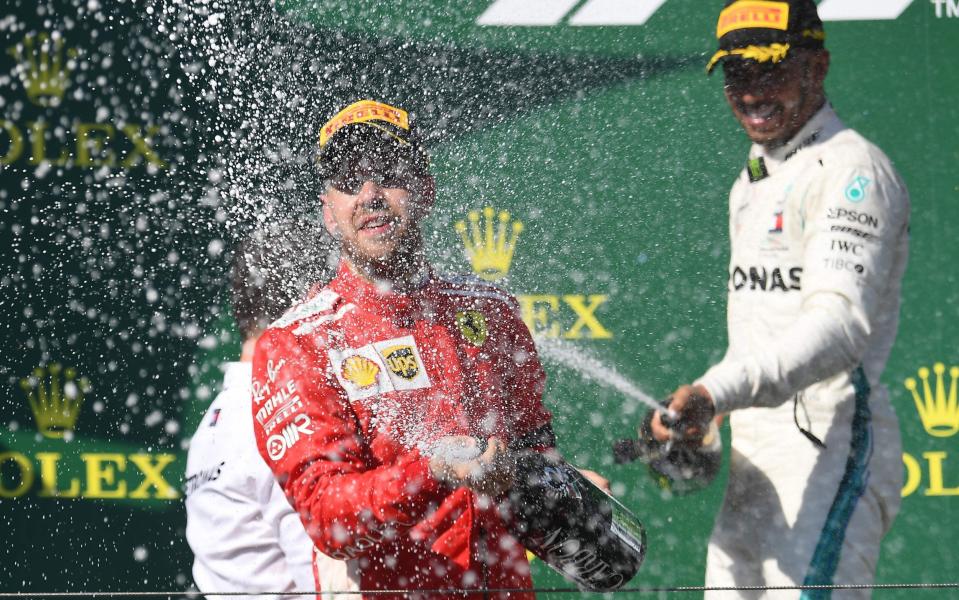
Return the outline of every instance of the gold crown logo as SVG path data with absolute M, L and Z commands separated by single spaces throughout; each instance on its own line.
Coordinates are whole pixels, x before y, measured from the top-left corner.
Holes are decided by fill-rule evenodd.
M 63 370 L 61 364 L 51 364 L 45 368 L 39 367 L 34 370 L 31 376 L 21 379 L 20 384 L 27 397 L 39 431 L 44 437 L 56 439 L 63 438 L 67 432 L 75 428 L 84 396 L 91 389 L 86 377 L 77 378 L 76 370 L 71 368 Z M 61 384 L 61 372 L 64 378 Z
M 523 231 L 523 223 L 517 220 L 510 225 L 511 215 L 506 211 L 499 212 L 494 231 L 494 208 L 487 206 L 482 211 L 482 225 L 479 211 L 471 211 L 468 215 L 469 225 L 464 221 L 458 221 L 455 225 L 456 231 L 460 234 L 468 257 L 476 274 L 485 280 L 494 281 L 502 278 L 508 273 L 519 234 Z
M 918 384 L 914 378 L 907 378 L 904 383 L 905 387 L 911 391 L 922 423 L 928 434 L 937 437 L 949 437 L 959 432 L 959 406 L 957 402 L 957 380 L 959 380 L 959 366 L 953 366 L 949 371 L 951 382 L 947 395 L 944 379 L 945 365 L 937 362 L 932 368 L 936 376 L 935 389 L 930 385 L 929 378 L 930 371 L 925 366 L 919 369 L 918 374 L 922 382 L 922 396 L 918 390 Z
M 34 104 L 45 107 L 59 105 L 69 85 L 69 75 L 74 69 L 73 59 L 78 55 L 76 48 L 65 49 L 65 43 L 58 31 L 51 35 L 45 32 L 38 34 L 28 34 L 21 43 L 9 48 L 8 52 L 19 63 L 16 70 L 24 86 L 28 99 Z
M 342 371 L 343 377 L 358 387 L 363 388 L 369 387 L 375 383 L 380 370 L 378 365 L 368 358 L 359 355 L 355 355 L 346 359 L 342 366 Z

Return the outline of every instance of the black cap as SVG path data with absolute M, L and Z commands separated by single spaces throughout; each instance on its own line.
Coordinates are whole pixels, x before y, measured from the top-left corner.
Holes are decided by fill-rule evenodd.
M 824 48 L 825 34 L 814 0 L 733 0 L 727 2 L 726 7 L 720 14 L 716 34 L 719 41 L 719 49 L 711 58 L 706 68 L 709 74 L 719 62 L 728 58 L 777 63 L 786 57 L 790 49 L 799 47 L 817 49 Z
M 323 125 L 319 139 L 318 167 L 321 179 L 329 177 L 342 165 L 347 164 L 359 157 L 377 158 L 382 161 L 405 160 L 424 173 L 428 171 L 429 158 L 405 110 L 372 100 L 363 100 L 353 103 L 343 109 Z

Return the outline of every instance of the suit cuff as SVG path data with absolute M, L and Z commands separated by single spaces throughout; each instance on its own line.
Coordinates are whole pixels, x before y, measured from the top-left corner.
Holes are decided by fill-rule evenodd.
M 748 371 L 745 364 L 736 360 L 726 360 L 714 366 L 695 383 L 701 385 L 706 388 L 713 400 L 716 415 L 727 413 L 733 410 L 750 406 L 750 389 Z

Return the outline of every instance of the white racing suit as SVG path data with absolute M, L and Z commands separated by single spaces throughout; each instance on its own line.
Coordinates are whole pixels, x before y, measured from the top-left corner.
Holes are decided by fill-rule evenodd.
M 193 575 L 198 589 L 204 593 L 252 592 L 275 592 L 254 596 L 258 600 L 293 598 L 332 598 L 333 594 L 282 596 L 274 594 L 308 590 L 341 591 L 358 590 L 358 580 L 349 573 L 345 562 L 332 559 L 316 550 L 301 521 L 258 452 L 253 432 L 252 403 L 252 365 L 248 362 L 224 363 L 224 389 L 214 400 L 192 438 L 187 460 L 186 483 L 187 540 L 194 553 Z M 349 600 L 354 595 L 335 595 L 337 599 Z
M 787 145 L 772 151 L 753 145 L 747 166 L 730 191 L 731 253 L 728 302 L 728 349 L 725 357 L 699 380 L 715 399 L 718 414 L 731 412 L 732 447 L 728 488 L 708 548 L 706 586 L 755 586 L 837 584 L 868 584 L 873 581 L 881 540 L 899 509 L 902 480 L 899 424 L 880 379 L 897 331 L 901 282 L 908 254 L 909 202 L 907 190 L 888 158 L 879 149 L 840 122 L 828 104 Z M 829 591 L 711 592 L 706 598 L 828 598 Z M 834 598 L 869 597 L 869 590 L 832 592 Z

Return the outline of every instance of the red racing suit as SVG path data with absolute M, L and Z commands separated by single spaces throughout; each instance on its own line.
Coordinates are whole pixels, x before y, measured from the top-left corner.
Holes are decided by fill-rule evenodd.
M 253 371 L 254 427 L 259 451 L 273 470 L 320 551 L 347 562 L 359 573 L 362 590 L 528 588 L 532 585 L 524 548 L 507 532 L 494 503 L 482 500 L 466 487 L 452 489 L 433 478 L 427 463 L 435 441 L 448 435 L 497 436 L 512 446 L 543 448 L 554 446 L 550 415 L 541 402 L 545 377 L 529 332 L 512 297 L 497 288 L 472 280 L 446 281 L 429 274 L 414 292 L 401 294 L 381 290 L 342 264 L 336 278 L 326 287 L 291 310 L 268 328 L 257 343 Z M 533 593 L 512 593 L 494 597 L 533 599 Z M 406 593 L 395 598 L 428 597 Z

